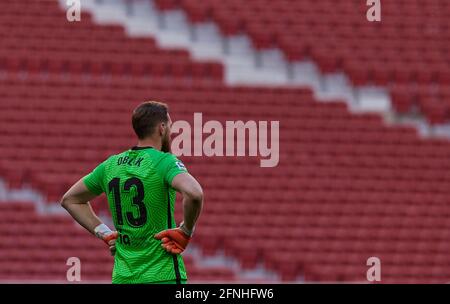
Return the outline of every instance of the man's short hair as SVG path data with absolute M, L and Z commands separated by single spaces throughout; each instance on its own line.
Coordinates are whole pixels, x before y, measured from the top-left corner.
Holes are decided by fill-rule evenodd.
M 165 103 L 154 101 L 148 101 L 141 104 L 133 111 L 132 118 L 132 125 L 135 132 L 137 136 L 141 140 L 148 137 L 152 135 L 156 126 L 161 122 L 168 123 L 168 107 Z

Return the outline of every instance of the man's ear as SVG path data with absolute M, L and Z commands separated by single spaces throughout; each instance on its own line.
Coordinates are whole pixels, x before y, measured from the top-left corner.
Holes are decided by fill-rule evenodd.
M 165 123 L 161 123 L 159 126 L 159 130 L 160 136 L 163 136 L 165 133 L 166 126 Z

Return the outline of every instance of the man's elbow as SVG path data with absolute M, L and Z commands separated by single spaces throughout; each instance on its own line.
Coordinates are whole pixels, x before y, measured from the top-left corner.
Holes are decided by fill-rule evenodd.
M 187 193 L 187 196 L 194 202 L 200 204 L 202 204 L 203 200 L 203 191 L 201 187 L 196 187 L 198 188 L 193 189 Z
M 67 209 L 70 201 L 69 197 L 66 192 L 66 194 L 64 194 L 60 200 L 60 205 L 65 209 Z

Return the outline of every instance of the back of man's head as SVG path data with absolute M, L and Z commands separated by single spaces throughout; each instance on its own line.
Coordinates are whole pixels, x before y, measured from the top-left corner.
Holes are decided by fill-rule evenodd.
M 159 102 L 155 101 L 148 101 L 141 104 L 133 111 L 132 118 L 132 125 L 135 132 L 137 136 L 141 140 L 152 136 L 155 131 L 156 126 L 160 123 L 168 123 L 168 106 L 164 103 Z

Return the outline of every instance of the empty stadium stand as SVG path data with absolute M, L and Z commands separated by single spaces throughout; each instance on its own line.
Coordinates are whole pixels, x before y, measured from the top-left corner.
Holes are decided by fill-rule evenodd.
M 0 19 L 2 46 L 0 53 L 0 67 L 4 70 L 12 72 L 26 71 L 30 73 L 36 72 L 74 74 L 146 76 L 150 74 L 170 77 L 211 78 L 222 79 L 222 66 L 218 63 L 211 62 L 195 63 L 189 59 L 189 54 L 183 50 L 159 50 L 152 39 L 127 38 L 122 26 L 114 25 L 98 27 L 92 21 L 88 13 L 83 13 L 83 22 L 69 23 L 56 1 L 49 0 L 7 4 L 0 12 Z M 40 24 L 36 27 L 37 17 Z
M 422 139 L 413 128 L 385 125 L 378 114 L 351 114 L 342 100 L 318 103 L 309 88 L 226 87 L 222 79 L 222 66 L 214 62 L 193 62 L 186 52 L 162 50 L 150 39 L 127 37 L 120 26 L 95 26 L 87 14 L 81 23 L 69 24 L 54 0 L 11 2 L 4 5 L 0 11 L 0 175 L 12 189 L 28 185 L 41 192 L 49 203 L 57 201 L 67 188 L 108 156 L 134 145 L 134 136 L 130 127 L 130 111 L 143 100 L 162 100 L 170 103 L 172 119 L 192 121 L 194 112 L 202 112 L 205 120 L 280 121 L 280 162 L 276 168 L 260 168 L 258 157 L 182 157 L 188 168 L 205 187 L 205 207 L 193 242 L 208 256 L 221 251 L 238 260 L 245 270 L 261 265 L 279 274 L 284 281 L 304 280 L 308 282 L 360 282 L 366 280 L 367 258 L 375 256 L 382 260 L 382 283 L 442 283 L 450 280 L 450 186 L 450 142 L 442 139 Z M 30 204 L 0 203 L 0 213 L 5 220 L 0 226 L 0 279 L 21 281 L 34 280 L 64 280 L 67 268 L 64 260 L 69 256 L 79 256 L 88 261 L 86 277 L 92 280 L 109 280 L 112 262 L 102 243 L 76 227 L 68 216 L 38 215 Z M 329 18 L 314 18 L 320 13 L 328 16 L 331 1 L 288 1 L 278 3 L 279 12 L 296 11 L 295 18 L 287 19 L 296 31 L 285 35 L 286 21 L 277 22 L 279 32 L 261 34 L 259 27 L 248 21 L 248 33 L 255 38 L 256 47 L 268 47 L 277 41 L 293 61 L 310 55 L 327 71 L 354 67 L 368 79 L 358 79 L 351 69 L 347 70 L 356 84 L 368 84 L 375 73 L 386 73 L 385 65 L 372 61 L 371 54 L 358 50 L 364 60 L 353 62 L 346 59 L 353 49 L 349 46 L 367 47 L 359 38 L 372 31 L 365 23 L 355 31 L 346 23 L 346 36 L 335 18 L 331 27 L 313 24 Z M 193 23 L 213 16 L 222 25 L 225 33 L 235 33 L 243 20 L 274 20 L 269 12 L 279 1 L 249 1 L 248 8 L 258 4 L 260 8 L 253 15 L 243 10 L 228 10 L 227 6 L 236 8 L 236 1 L 184 1 L 180 4 L 189 12 Z M 442 94 L 449 82 L 444 76 L 441 38 L 436 43 L 436 60 L 423 61 L 423 71 L 434 76 L 420 84 Z M 194 261 L 187 259 L 191 280 L 232 280 L 237 277 L 228 269 L 202 270 L 197 268 Z M 343 37 L 353 37 L 344 52 L 328 57 L 327 34 L 335 30 L 333 43 L 346 45 Z M 401 83 L 394 72 L 383 84 L 395 88 L 402 87 L 402 94 L 410 94 L 409 86 L 415 84 L 413 76 Z M 348 12 L 352 7 L 348 2 L 334 2 L 337 11 Z M 179 1 L 159 1 L 161 8 L 178 7 Z M 380 30 L 394 37 L 404 32 L 382 26 Z M 386 52 L 386 60 L 392 59 L 400 53 L 395 47 Z M 106 203 L 101 199 L 94 204 L 97 211 L 106 211 Z M 407 111 L 414 99 L 401 94 Z M 421 39 L 424 29 L 417 29 L 419 46 L 430 41 Z M 77 236 L 74 244 L 63 237 L 67 232 Z M 431 8 L 448 9 L 442 2 L 436 1 L 440 6 L 430 4 Z M 304 22 L 296 26 L 299 14 L 305 14 Z M 420 70 L 408 67 L 412 76 Z M 301 31 L 312 27 L 311 35 Z M 439 99 L 439 107 L 446 103 L 444 99 Z M 435 36 L 430 28 L 430 40 Z
M 421 112 L 432 123 L 443 123 L 449 120 L 450 114 L 450 33 L 448 18 L 450 11 L 450 3 L 446 0 L 414 1 L 386 1 L 382 3 L 382 22 L 369 23 L 366 18 L 368 7 L 365 1 L 355 0 L 343 1 L 325 0 L 321 1 L 309 0 L 300 1 L 292 0 L 273 1 L 267 0 L 246 1 L 244 6 L 240 0 L 223 1 L 219 0 L 154 0 L 160 10 L 183 9 L 192 23 L 211 21 L 215 22 L 226 37 L 244 33 L 250 37 L 256 49 L 280 48 L 284 53 L 286 58 L 292 62 L 305 59 L 313 59 L 319 66 L 323 72 L 345 72 L 354 85 L 378 85 L 390 89 L 394 108 L 400 113 Z

